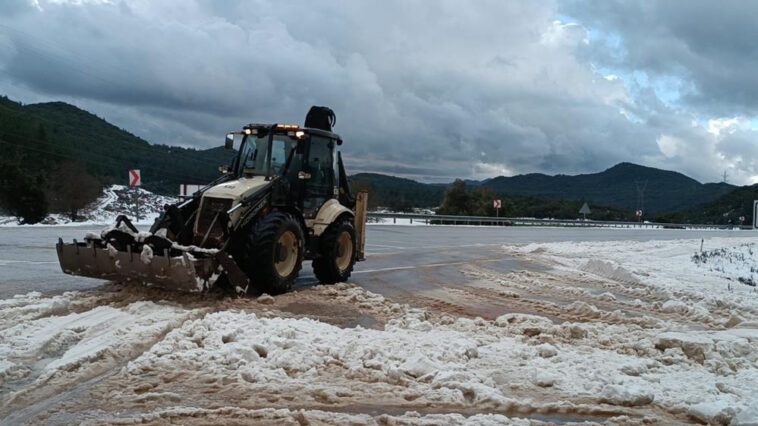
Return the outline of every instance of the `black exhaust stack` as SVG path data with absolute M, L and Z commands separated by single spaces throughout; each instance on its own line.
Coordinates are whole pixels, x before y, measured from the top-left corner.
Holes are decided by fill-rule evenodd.
M 332 128 L 336 123 L 336 117 L 333 110 L 324 106 L 312 106 L 306 116 L 304 126 L 307 128 L 313 128 L 332 132 Z

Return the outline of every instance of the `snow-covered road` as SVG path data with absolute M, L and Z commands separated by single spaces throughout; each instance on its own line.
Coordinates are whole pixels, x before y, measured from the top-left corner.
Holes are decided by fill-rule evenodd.
M 502 253 L 542 267 L 534 270 L 504 273 L 492 262 L 461 264 L 467 284 L 423 289 L 391 299 L 350 284 L 310 287 L 277 297 L 231 299 L 212 296 L 177 295 L 158 290 L 108 285 L 103 288 L 48 297 L 32 293 L 0 301 L 0 412 L 8 423 L 120 423 L 245 424 L 492 424 L 588 421 L 613 424 L 674 423 L 700 422 L 746 424 L 758 423 L 758 295 L 754 278 L 758 249 L 750 238 L 708 239 L 700 249 L 701 240 L 552 243 L 502 246 Z

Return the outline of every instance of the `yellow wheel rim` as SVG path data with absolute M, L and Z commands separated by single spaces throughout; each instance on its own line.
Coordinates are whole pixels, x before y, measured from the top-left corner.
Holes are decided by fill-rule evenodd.
M 287 231 L 282 233 L 277 242 L 275 249 L 274 257 L 275 261 L 274 265 L 277 273 L 282 277 L 286 277 L 293 273 L 297 262 L 298 254 L 298 243 L 297 238 L 292 231 Z
M 353 241 L 352 237 L 349 232 L 346 231 L 341 233 L 337 240 L 337 250 L 336 265 L 341 272 L 347 270 L 350 265 L 353 255 Z

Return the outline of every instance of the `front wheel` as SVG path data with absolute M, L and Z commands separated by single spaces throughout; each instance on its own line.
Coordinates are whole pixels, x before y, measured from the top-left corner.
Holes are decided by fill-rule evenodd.
M 348 221 L 342 221 L 331 224 L 320 237 L 318 255 L 313 261 L 313 270 L 315 275 L 320 282 L 324 284 L 330 284 L 346 281 L 350 276 L 356 261 L 355 232 L 353 225 Z
M 298 275 L 302 265 L 303 253 L 303 235 L 299 223 L 289 214 L 282 212 L 272 212 L 257 224 L 245 243 L 243 269 L 252 281 L 247 291 L 255 289 L 271 294 L 279 294 L 287 292 L 292 286 Z

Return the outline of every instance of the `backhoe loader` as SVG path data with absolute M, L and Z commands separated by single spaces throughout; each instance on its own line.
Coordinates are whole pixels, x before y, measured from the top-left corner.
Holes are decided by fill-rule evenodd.
M 292 124 L 249 124 L 225 137 L 225 148 L 231 149 L 240 144 L 234 159 L 220 177 L 181 202 L 166 206 L 148 232 L 141 232 L 124 216 L 118 216 L 115 225 L 97 234 L 89 234 L 81 241 L 66 244 L 60 238 L 56 247 L 61 268 L 65 273 L 116 281 L 128 281 L 178 290 L 201 292 L 220 286 L 239 293 L 283 293 L 291 288 L 300 271 L 304 259 L 312 260 L 313 273 L 321 283 L 329 284 L 348 280 L 356 261 L 364 259 L 367 194 L 362 192 L 352 197 L 339 148 L 344 141 L 331 130 L 336 118 L 330 108 L 311 107 L 303 127 Z

